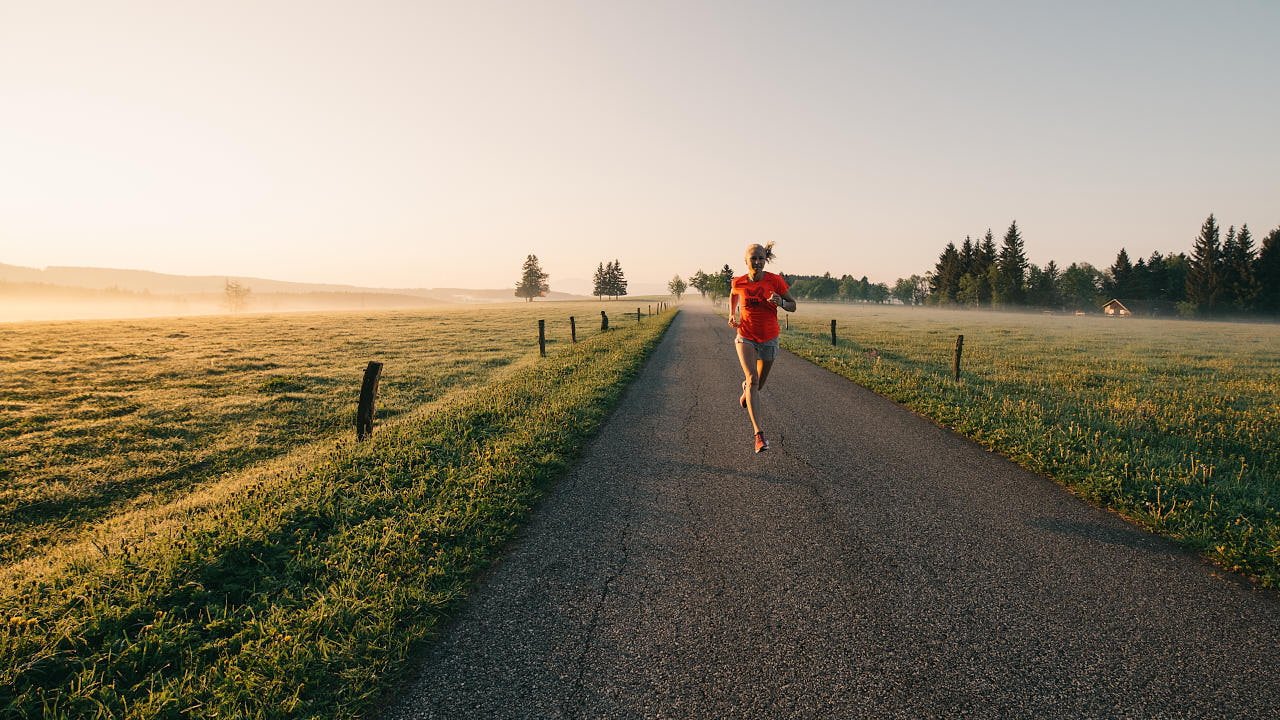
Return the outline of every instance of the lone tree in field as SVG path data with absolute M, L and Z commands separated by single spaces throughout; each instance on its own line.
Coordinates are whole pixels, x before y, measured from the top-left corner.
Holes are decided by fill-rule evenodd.
M 525 298 L 530 303 L 534 297 L 544 296 L 549 290 L 549 274 L 541 269 L 536 255 L 531 254 L 526 257 L 523 267 L 522 280 L 516 285 L 515 292 L 516 296 Z
M 668 288 L 671 294 L 675 296 L 677 302 L 679 302 L 682 295 L 687 288 L 686 284 L 677 273 L 668 284 Z
M 243 285 L 237 281 L 228 280 L 225 281 L 225 296 L 224 301 L 231 313 L 237 313 L 243 311 L 246 307 L 251 289 Z

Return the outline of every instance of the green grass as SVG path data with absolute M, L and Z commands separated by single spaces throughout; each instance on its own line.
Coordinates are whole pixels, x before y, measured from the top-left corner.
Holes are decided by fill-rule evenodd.
M 1074 491 L 1196 551 L 1209 560 L 1272 589 L 1280 587 L 1280 378 L 1280 326 L 948 311 L 893 307 L 807 304 L 783 334 L 784 347 L 970 437 L 1030 469 L 1052 477 Z M 965 335 L 961 382 L 952 382 L 951 362 L 956 334 Z M 837 318 L 839 343 L 830 347 L 830 321 Z
M 44 554 L 106 518 L 178 499 L 194 489 L 321 438 L 352 432 L 355 404 L 365 364 L 374 358 L 385 363 L 379 398 L 379 419 L 395 418 L 458 388 L 484 383 L 536 355 L 537 319 L 546 319 L 549 349 L 569 344 L 568 316 L 577 316 L 579 340 L 599 333 L 599 309 L 606 308 L 617 327 L 628 327 L 620 313 L 634 311 L 636 303 L 556 302 L 434 311 L 227 316 L 145 320 L 7 324 L 0 338 L 0 498 L 0 565 Z
M 413 407 L 415 391 L 395 389 L 395 364 L 389 363 L 382 390 L 403 410 L 364 444 L 339 431 L 354 411 L 354 389 L 340 418 L 315 420 L 323 440 L 278 445 L 284 452 L 171 492 L 174 497 L 81 526 L 82 541 L 8 566 L 0 593 L 0 712 L 17 717 L 354 717 L 389 685 L 481 568 L 494 559 L 550 481 L 562 473 L 608 413 L 674 315 L 668 313 L 640 324 L 613 322 L 619 330 L 570 345 L 564 341 L 539 360 L 526 341 L 506 350 L 510 371 L 486 376 Z M 285 365 L 263 350 L 254 350 L 256 370 L 241 370 L 246 393 L 292 393 L 294 384 L 319 375 L 320 357 L 310 366 Z M 255 334 L 283 324 L 319 333 L 353 332 L 350 324 L 339 318 L 262 318 L 259 330 L 244 327 L 239 341 L 247 354 Z M 491 328 L 509 312 L 514 337 L 527 337 L 527 319 L 565 308 L 547 303 L 541 307 L 463 312 L 457 319 L 485 316 L 475 328 Z M 445 342 L 424 316 L 391 316 L 410 329 L 423 353 Z M 365 354 L 334 359 L 357 378 Z M 369 338 L 386 331 L 388 316 L 378 315 L 368 330 Z M 407 365 L 415 340 L 404 337 L 400 357 Z M 323 343 L 289 357 L 324 354 Z M 126 396 L 124 402 L 146 409 L 152 403 Z M 139 337 L 174 327 L 158 322 Z M 250 320 L 222 318 L 233 325 Z

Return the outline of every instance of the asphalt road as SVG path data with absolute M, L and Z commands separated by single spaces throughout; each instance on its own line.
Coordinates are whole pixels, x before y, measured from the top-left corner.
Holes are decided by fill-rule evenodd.
M 763 425 L 774 447 L 763 455 L 752 454 L 750 422 L 737 404 L 741 377 L 724 320 L 692 302 L 681 313 L 625 398 L 572 472 L 548 495 L 507 557 L 484 578 L 469 603 L 426 654 L 414 680 L 387 701 L 383 718 L 998 718 L 1275 718 L 1280 716 L 1280 599 L 1218 572 L 1195 557 L 1103 510 L 1095 509 L 1047 480 L 821 368 L 782 352 L 763 393 Z

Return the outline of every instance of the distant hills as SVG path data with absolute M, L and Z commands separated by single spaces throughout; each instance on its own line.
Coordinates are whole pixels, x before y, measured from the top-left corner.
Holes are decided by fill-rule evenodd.
M 67 266 L 52 266 L 42 269 L 24 267 L 0 263 L 0 282 L 35 283 L 80 288 L 183 295 L 209 293 L 222 294 L 228 280 L 237 282 L 250 288 L 254 294 L 347 293 L 371 293 L 423 298 L 446 302 L 514 302 L 514 289 L 410 288 L 376 288 L 338 284 L 303 283 L 262 278 L 218 275 L 196 276 L 169 274 L 138 270 Z M 575 299 L 583 296 L 553 291 L 548 294 L 548 299 Z
M 480 303 L 517 302 L 513 288 L 493 289 L 437 288 L 373 288 L 350 285 L 302 283 L 250 277 L 177 275 L 138 270 L 63 266 L 38 269 L 0 263 L 0 321 L 15 321 L 204 314 L 226 312 L 226 282 L 235 282 L 251 290 L 245 309 L 250 312 L 419 307 L 450 303 Z M 548 300 L 584 299 L 581 295 L 553 291 L 546 295 Z

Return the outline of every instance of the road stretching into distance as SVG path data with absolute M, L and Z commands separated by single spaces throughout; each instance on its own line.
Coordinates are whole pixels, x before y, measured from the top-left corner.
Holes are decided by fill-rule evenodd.
M 1229 576 L 1168 542 L 1080 500 L 1056 484 L 810 362 L 782 352 L 762 393 L 762 422 L 772 450 L 753 455 L 750 421 L 737 403 L 741 378 L 726 322 L 704 305 L 689 303 L 681 312 L 623 400 L 574 468 L 550 491 L 502 562 L 487 574 L 406 683 L 379 711 L 386 720 L 418 718 L 1274 718 L 1280 716 L 1280 598 Z

